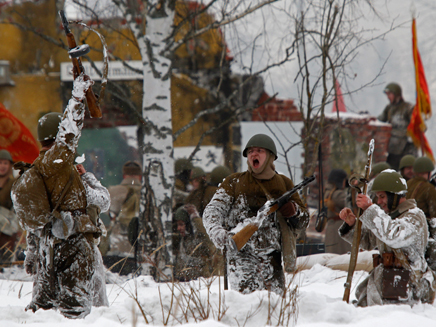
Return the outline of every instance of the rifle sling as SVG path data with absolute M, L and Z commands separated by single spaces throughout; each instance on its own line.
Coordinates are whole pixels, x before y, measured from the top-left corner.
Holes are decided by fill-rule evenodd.
M 284 270 L 289 273 L 295 271 L 296 267 L 295 260 L 291 259 L 296 257 L 296 250 L 295 245 L 293 245 L 291 231 L 289 226 L 282 215 L 276 215 L 276 217 L 280 226 L 281 234 L 281 247 L 283 260 Z M 254 179 L 263 191 L 269 201 L 273 200 L 270 194 L 262 184 L 255 177 Z M 283 180 L 280 175 L 276 175 L 280 177 L 283 183 Z

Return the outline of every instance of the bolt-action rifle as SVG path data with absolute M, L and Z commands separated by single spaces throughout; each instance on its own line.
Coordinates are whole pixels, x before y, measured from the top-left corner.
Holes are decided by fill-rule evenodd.
M 350 294 L 352 279 L 354 272 L 356 266 L 360 243 L 362 222 L 359 219 L 362 213 L 362 209 L 359 207 L 356 217 L 356 221 L 355 223 L 353 241 L 351 250 L 350 261 L 348 269 L 348 273 L 346 282 L 344 285 L 345 289 L 343 297 L 343 301 L 349 302 L 349 298 Z M 366 195 L 367 193 L 367 188 L 369 180 L 369 177 L 371 170 L 372 159 L 374 150 L 374 139 L 371 139 L 369 146 L 367 162 L 365 169 L 365 173 L 364 178 L 359 179 L 363 184 L 363 188 L 362 193 Z
M 69 27 L 69 23 L 67 19 L 63 10 L 59 10 L 59 14 L 61 18 L 63 27 L 67 38 L 68 47 L 70 48 L 69 52 L 68 52 L 73 64 L 73 75 L 75 80 L 81 73 L 84 73 L 84 69 L 80 57 L 85 55 L 85 54 L 89 53 L 90 49 L 89 45 L 85 44 L 77 46 L 74 36 Z M 102 113 L 99 105 L 97 96 L 94 93 L 91 87 L 86 90 L 86 101 L 88 106 L 89 112 L 91 117 L 96 118 L 102 118 Z
M 231 238 L 231 246 L 235 251 L 239 251 L 248 241 L 255 232 L 260 228 L 262 224 L 268 216 L 280 209 L 283 205 L 287 203 L 291 197 L 291 196 L 310 183 L 315 180 L 315 176 L 306 177 L 301 183 L 300 183 L 290 190 L 285 193 L 281 196 L 275 200 L 266 202 L 258 211 L 255 222 L 253 222 L 245 226 Z

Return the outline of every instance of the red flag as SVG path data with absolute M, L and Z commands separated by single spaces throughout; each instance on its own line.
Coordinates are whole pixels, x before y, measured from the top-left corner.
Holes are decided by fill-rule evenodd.
M 340 86 L 339 82 L 336 79 L 335 87 L 336 91 L 336 95 L 334 99 L 332 110 L 332 112 L 347 112 L 344 101 L 342 92 Z
M 39 154 L 39 149 L 36 141 L 31 133 L 23 123 L 14 116 L 0 103 L 0 149 L 5 149 L 9 151 L 14 161 L 23 161 L 28 163 L 32 163 L 36 159 Z
M 431 106 L 430 96 L 423 66 L 417 44 L 416 23 L 414 18 L 412 24 L 412 39 L 413 55 L 415 70 L 416 92 L 416 104 L 413 110 L 411 120 L 407 129 L 409 135 L 413 140 L 414 144 L 422 149 L 423 154 L 425 154 L 435 162 L 433 153 L 425 135 L 426 126 L 422 117 L 423 113 L 426 119 L 430 117 L 432 113 Z

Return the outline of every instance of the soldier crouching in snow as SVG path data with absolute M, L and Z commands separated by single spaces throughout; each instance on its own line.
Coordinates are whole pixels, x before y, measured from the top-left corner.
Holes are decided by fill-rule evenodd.
M 34 246 L 38 253 L 34 257 L 36 262 L 32 268 L 31 258 L 26 258 L 26 269 L 35 271 L 32 301 L 26 309 L 34 311 L 40 309 L 57 309 L 67 318 L 82 318 L 89 314 L 94 298 L 95 269 L 101 260 L 95 242 L 104 231 L 104 227 L 99 218 L 97 207 L 104 210 L 108 207 L 107 199 L 100 194 L 93 198 L 92 193 L 85 186 L 74 165 L 75 154 L 83 125 L 85 109 L 84 104 L 85 92 L 94 83 L 86 76 L 82 74 L 74 80 L 72 96 L 62 117 L 56 113 L 48 113 L 40 119 L 38 125 L 38 139 L 41 143 L 42 148 L 39 156 L 30 167 L 23 168 L 22 174 L 15 183 L 12 190 L 14 206 L 22 227 L 35 236 L 31 241 L 30 247 Z
M 277 158 L 277 151 L 273 140 L 267 135 L 257 134 L 249 140 L 243 152 L 244 157 L 248 159 L 248 171 L 230 175 L 221 184 L 213 198 L 204 211 L 203 218 L 204 225 L 208 234 L 216 247 L 222 249 L 229 244 L 229 240 L 236 230 L 256 218 L 257 211 L 269 200 L 278 198 L 294 186 L 292 181 L 288 178 L 275 172 L 274 162 Z M 283 295 L 285 288 L 285 280 L 282 265 L 282 256 L 286 273 L 295 271 L 296 261 L 296 240 L 300 232 L 307 227 L 309 220 L 306 208 L 296 192 L 289 201 L 276 213 L 267 218 L 259 229 L 239 252 L 227 250 L 227 259 L 229 275 L 229 281 L 232 289 L 244 293 L 248 293 L 258 290 L 269 290 Z
M 407 192 L 407 184 L 400 174 L 390 169 L 386 169 L 376 177 L 372 186 L 372 191 L 377 195 L 378 205 L 372 203 L 371 199 L 366 195 L 361 194 L 357 195 L 356 204 L 364 211 L 360 218 L 362 225 L 362 232 L 360 246 L 364 250 L 379 249 L 380 255 L 374 256 L 374 268 L 369 275 L 356 289 L 357 306 L 363 306 L 378 305 L 394 303 L 407 303 L 411 305 L 420 301 L 424 303 L 433 303 L 435 295 L 435 281 L 433 272 L 428 268 L 425 258 L 425 251 L 428 240 L 428 234 L 426 218 L 422 210 L 416 207 L 416 200 L 404 198 Z M 351 243 L 352 242 L 356 217 L 349 208 L 344 208 L 340 213 L 340 218 L 345 221 L 339 231 L 342 237 Z

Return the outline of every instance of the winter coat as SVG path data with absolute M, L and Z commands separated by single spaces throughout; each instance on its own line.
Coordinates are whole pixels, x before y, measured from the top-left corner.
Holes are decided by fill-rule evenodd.
M 286 254 L 285 263 L 290 264 L 291 268 L 295 268 L 296 252 L 295 252 L 297 236 L 308 226 L 309 218 L 304 205 L 296 192 L 291 199 L 299 210 L 293 225 L 289 219 L 290 238 L 281 239 L 282 232 L 274 214 L 266 219 L 259 229 L 239 252 L 227 251 L 227 259 L 229 274 L 229 279 L 232 289 L 245 293 L 249 293 L 255 290 L 269 289 L 277 293 L 282 293 L 284 289 L 284 275 L 282 265 L 282 247 L 291 248 L 291 253 Z M 261 186 L 268 192 L 272 199 L 276 199 L 294 186 L 292 181 L 284 175 L 275 174 L 270 180 L 256 180 L 249 171 L 241 173 L 236 173 L 227 177 L 221 184 L 211 201 L 207 206 L 203 214 L 203 222 L 207 232 L 216 247 L 221 249 L 227 245 L 228 238 L 255 218 L 259 209 L 265 204 L 268 198 Z
M 110 214 L 112 218 L 110 227 L 109 228 L 109 247 L 108 252 L 104 255 L 128 256 L 133 257 L 132 245 L 130 243 L 128 237 L 128 227 L 130 222 L 133 217 L 138 217 L 139 213 L 139 201 L 142 184 L 138 179 L 128 176 L 123 179 L 120 185 L 113 186 L 109 187 L 109 191 L 111 199 Z
M 325 191 L 325 202 L 324 202 L 328 209 L 327 214 L 327 222 L 325 234 L 325 244 L 326 252 L 328 253 L 345 254 L 351 250 L 350 244 L 341 238 L 338 231 L 342 224 L 342 220 L 340 220 L 339 216 L 339 212 L 345 207 L 346 197 L 346 189 L 336 189 L 332 184 L 328 184 Z
M 194 204 L 197 209 L 200 215 L 201 216 L 202 216 L 205 208 L 212 198 L 218 188 L 214 186 L 209 185 L 206 181 L 203 181 L 198 189 L 192 191 L 185 200 L 185 204 Z
M 407 187 L 408 191 L 406 195 L 406 199 L 416 199 L 417 207 L 420 208 L 428 219 L 432 218 L 436 218 L 436 191 L 435 186 L 422 177 L 418 176 L 411 179 L 407 182 Z
M 417 206 L 423 211 L 427 219 L 429 234 L 429 240 L 426 254 L 426 258 L 429 265 L 433 270 L 436 270 L 436 190 L 434 186 L 424 178 L 419 176 L 411 179 L 407 182 L 408 188 L 408 192 L 405 198 L 413 198 L 417 202 Z
M 407 128 L 410 122 L 411 116 L 414 106 L 411 104 L 402 100 L 395 104 L 391 104 L 387 105 L 383 111 L 378 117 L 380 121 L 389 123 L 392 125 L 391 136 L 389 141 L 388 150 L 388 154 L 398 155 L 402 155 L 407 143 L 408 143 Z
M 369 276 L 356 288 L 357 305 L 362 306 L 379 305 L 391 303 L 405 303 L 412 304 L 420 301 L 433 303 L 435 282 L 432 272 L 428 268 L 424 255 L 428 239 L 427 225 L 425 215 L 416 205 L 415 200 L 409 199 L 399 204 L 397 211 L 391 216 L 387 214 L 377 205 L 373 204 L 363 212 L 360 218 L 362 225 L 362 233 L 360 241 L 360 248 L 366 250 L 378 249 L 381 255 L 385 253 L 391 253 L 399 250 L 404 253 L 417 280 L 414 284 L 411 280 L 407 298 L 396 300 L 388 300 L 383 297 L 382 290 L 384 265 L 380 264 L 372 270 Z M 341 228 L 341 236 L 349 242 L 353 241 L 354 228 L 344 223 Z
M 85 110 L 84 99 L 84 91 L 91 86 L 91 81 L 84 81 L 82 74 L 73 82 L 73 94 L 63 115 L 54 144 L 49 150 L 41 152 L 31 168 L 22 174 L 13 185 L 12 194 L 15 209 L 24 227 L 37 238 L 37 250 L 32 301 L 27 308 L 32 310 L 56 308 L 67 318 L 82 318 L 89 314 L 93 300 L 93 279 L 97 261 L 95 246 L 95 239 L 104 232 L 103 225 L 99 220 L 94 206 L 88 206 L 86 189 L 74 165 L 75 153 L 82 129 Z M 65 188 L 66 192 L 60 202 L 61 195 Z M 58 208 L 49 215 L 58 203 Z

